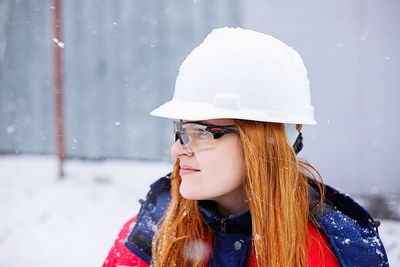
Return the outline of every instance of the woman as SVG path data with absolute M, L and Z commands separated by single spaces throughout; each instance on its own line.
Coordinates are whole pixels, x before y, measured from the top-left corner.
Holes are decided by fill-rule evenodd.
M 215 29 L 201 45 L 192 51 L 182 64 L 178 75 L 173 99 L 150 113 L 155 116 L 174 119 L 175 141 L 171 148 L 171 153 L 176 159 L 172 173 L 154 183 L 138 215 L 125 224 L 103 266 L 258 266 L 388 266 L 385 250 L 379 238 L 375 224 L 370 215 L 350 198 L 321 183 L 317 173 L 309 164 L 299 161 L 296 155 L 302 148 L 301 126 L 315 124 L 306 69 L 298 53 L 277 39 L 262 33 L 236 28 Z

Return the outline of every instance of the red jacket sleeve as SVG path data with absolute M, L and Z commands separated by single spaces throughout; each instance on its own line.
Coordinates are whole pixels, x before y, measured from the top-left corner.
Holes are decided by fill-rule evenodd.
M 310 222 L 308 225 L 308 232 L 311 238 L 309 250 L 309 267 L 338 267 L 340 266 L 337 260 L 330 247 L 328 242 L 323 234 Z
M 309 247 L 308 254 L 308 267 L 338 267 L 340 266 L 335 256 L 331 250 L 327 240 L 323 234 L 310 222 L 308 225 L 308 233 L 310 237 Z M 257 265 L 255 254 L 254 252 L 250 254 L 246 267 L 256 267 Z
M 135 216 L 126 223 L 122 228 L 112 247 L 109 252 L 107 257 L 103 264 L 103 267 L 115 267 L 119 266 L 134 267 L 149 267 L 149 265 L 144 261 L 128 249 L 124 244 L 129 234 L 133 228 L 136 222 L 137 216 Z

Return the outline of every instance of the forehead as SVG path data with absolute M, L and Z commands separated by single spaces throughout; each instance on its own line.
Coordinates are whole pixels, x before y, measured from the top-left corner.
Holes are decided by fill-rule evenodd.
M 207 120 L 193 121 L 192 122 L 202 123 L 206 124 L 217 125 L 223 126 L 226 125 L 230 125 L 234 124 L 234 120 L 232 119 L 209 119 L 211 120 Z M 182 120 L 182 122 L 189 122 L 186 120 Z

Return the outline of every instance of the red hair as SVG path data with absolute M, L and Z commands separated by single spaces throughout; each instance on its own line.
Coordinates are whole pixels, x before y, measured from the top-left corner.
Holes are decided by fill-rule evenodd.
M 308 265 L 307 226 L 311 217 L 309 213 L 309 204 L 308 179 L 313 178 L 319 187 L 322 202 L 323 194 L 322 184 L 312 177 L 320 176 L 308 163 L 300 162 L 288 142 L 283 124 L 240 120 L 235 120 L 241 141 L 243 153 L 244 178 L 243 183 L 252 219 L 252 249 L 258 266 L 276 266 L 295 267 Z M 197 201 L 185 199 L 180 195 L 179 190 L 181 179 L 179 175 L 179 159 L 175 163 L 171 179 L 171 190 L 172 200 L 153 241 L 152 264 L 156 266 L 206 266 L 210 248 L 207 244 L 212 244 L 213 234 L 200 213 Z M 193 247 L 194 241 L 204 245 L 199 247 L 200 257 L 187 257 L 188 247 Z

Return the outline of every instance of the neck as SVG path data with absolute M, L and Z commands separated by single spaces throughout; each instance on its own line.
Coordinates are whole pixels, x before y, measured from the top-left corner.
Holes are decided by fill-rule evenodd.
M 217 198 L 213 200 L 217 202 L 217 209 L 220 215 L 224 216 L 235 215 L 240 214 L 248 210 L 249 208 L 243 188 L 239 188 L 236 192 L 232 192 L 226 195 Z

